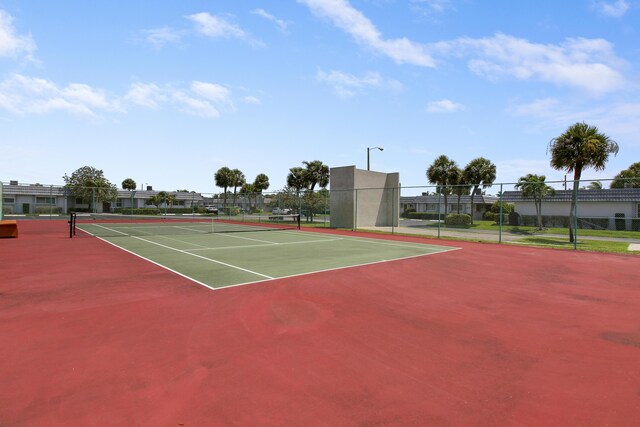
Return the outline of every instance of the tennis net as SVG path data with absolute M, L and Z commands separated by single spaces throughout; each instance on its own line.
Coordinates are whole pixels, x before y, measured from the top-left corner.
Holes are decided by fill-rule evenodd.
M 77 235 L 76 230 L 80 230 L 86 234 L 101 237 L 135 236 L 172 235 L 176 236 L 182 235 L 268 231 L 293 230 L 300 229 L 300 218 L 298 214 L 286 215 L 251 215 L 215 217 L 149 215 L 91 214 L 73 213 L 69 222 L 70 226 L 70 237 Z

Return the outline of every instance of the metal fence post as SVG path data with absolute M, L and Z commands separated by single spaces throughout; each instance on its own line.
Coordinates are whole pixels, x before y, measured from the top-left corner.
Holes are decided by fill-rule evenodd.
M 438 239 L 440 238 L 441 226 L 441 218 L 440 220 L 441 214 L 441 192 L 438 192 L 438 196 L 437 215 L 438 232 L 437 235 Z M 445 217 L 446 215 L 446 205 L 445 207 Z
M 503 184 L 500 184 L 500 188 L 499 209 L 499 243 L 502 243 L 502 236 L 503 216 L 503 205 L 502 201 L 503 193 Z
M 577 250 L 578 228 L 578 194 L 579 180 L 574 180 L 574 193 L 575 197 L 574 212 L 574 250 Z

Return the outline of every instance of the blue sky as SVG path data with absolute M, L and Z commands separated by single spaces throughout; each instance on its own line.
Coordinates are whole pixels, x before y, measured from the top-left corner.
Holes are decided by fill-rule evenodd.
M 403 186 L 427 185 L 425 171 L 437 156 L 445 154 L 462 166 L 482 155 L 497 164 L 497 182 L 511 182 L 528 173 L 545 174 L 548 180 L 561 180 L 565 173 L 549 168 L 548 142 L 578 120 L 597 126 L 621 146 L 603 173 L 585 170 L 585 179 L 609 178 L 640 159 L 640 0 L 534 1 L 426 0 L 130 1 L 89 2 L 60 0 L 0 1 L 0 180 L 60 185 L 62 176 L 86 165 L 102 169 L 109 180 L 118 186 L 126 178 L 164 190 L 216 191 L 213 175 L 222 166 L 241 169 L 250 182 L 260 172 L 269 175 L 272 190 L 283 188 L 289 168 L 317 159 L 332 167 L 351 165 L 366 169 L 367 147 L 382 146 L 384 151 L 371 151 L 372 170 L 400 173 Z

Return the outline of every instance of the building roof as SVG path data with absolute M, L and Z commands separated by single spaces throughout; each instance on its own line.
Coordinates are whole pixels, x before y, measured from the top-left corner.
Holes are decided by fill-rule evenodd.
M 400 196 L 400 203 L 424 203 L 437 204 L 439 199 L 441 203 L 444 203 L 444 196 L 433 195 L 409 196 Z M 493 204 L 494 202 L 499 200 L 499 198 L 495 196 L 483 195 L 474 195 L 474 204 Z M 460 204 L 471 204 L 471 195 L 462 195 L 460 198 Z M 458 195 L 452 194 L 448 196 L 448 203 L 458 203 Z
M 577 200 L 580 202 L 594 201 L 592 202 L 640 202 L 640 188 L 622 188 L 620 189 L 579 189 L 577 195 Z M 543 200 L 545 202 L 570 202 L 572 198 L 573 190 L 556 190 L 555 194 L 546 196 Z M 522 197 L 521 191 L 505 191 L 503 194 L 503 201 L 512 203 L 517 202 L 532 202 L 535 200 L 531 197 Z
M 66 188 L 62 186 L 53 186 L 49 185 L 21 184 L 16 185 L 8 184 L 3 184 L 3 195 L 43 196 L 70 196 Z M 128 190 L 118 189 L 118 198 L 123 199 L 130 199 L 133 193 L 133 199 L 141 199 L 145 200 L 159 193 L 159 191 L 137 190 L 130 191 Z M 176 197 L 176 200 L 200 201 L 204 199 L 200 193 L 192 192 L 168 192 Z

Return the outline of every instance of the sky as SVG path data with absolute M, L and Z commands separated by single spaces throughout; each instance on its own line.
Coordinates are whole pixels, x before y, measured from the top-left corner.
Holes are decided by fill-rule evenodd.
M 86 165 L 102 170 L 106 178 L 119 187 L 126 177 L 156 190 L 218 192 L 213 175 L 223 165 L 243 171 L 249 183 L 261 172 L 270 176 L 269 192 L 284 188 L 289 169 L 317 159 L 332 167 L 353 165 L 366 170 L 368 147 L 383 147 L 370 152 L 371 170 L 399 173 L 403 187 L 428 185 L 425 171 L 438 155 L 445 154 L 463 167 L 474 158 L 485 156 L 497 166 L 497 182 L 514 182 L 529 173 L 546 175 L 548 181 L 562 180 L 566 173 L 549 167 L 548 142 L 578 121 L 594 125 L 620 145 L 618 156 L 610 158 L 605 171 L 584 170 L 584 180 L 611 178 L 640 158 L 640 0 L 535 0 L 297 0 L 141 1 L 0 0 L 0 181 L 17 180 L 21 183 L 64 184 L 62 177 Z

